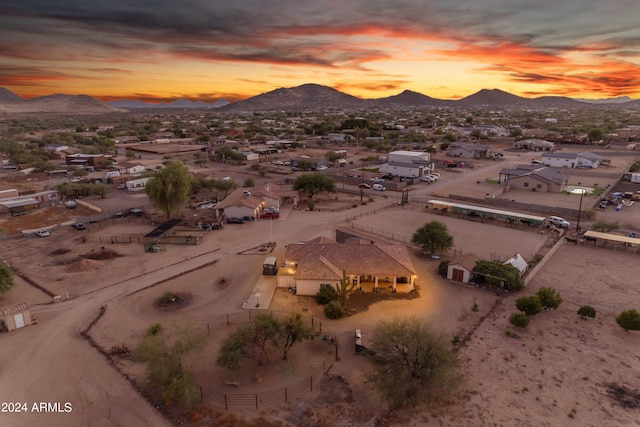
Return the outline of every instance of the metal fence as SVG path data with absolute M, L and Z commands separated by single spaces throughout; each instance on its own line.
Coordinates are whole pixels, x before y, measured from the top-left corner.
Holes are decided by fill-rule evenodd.
M 264 391 L 257 393 L 224 393 L 206 386 L 199 385 L 201 402 L 208 402 L 219 408 L 227 409 L 234 408 L 252 408 L 259 409 L 269 404 L 282 402 L 287 403 L 299 398 L 305 393 L 313 390 L 314 376 L 308 376 L 284 387 Z M 258 313 L 270 313 L 281 320 L 291 315 L 291 313 L 260 310 L 258 311 L 246 310 L 227 314 L 200 325 L 208 333 L 230 326 L 249 322 L 253 320 Z M 318 334 L 322 334 L 322 322 L 312 316 L 306 316 L 307 322 Z M 332 365 L 323 361 L 321 372 L 317 375 L 316 382 L 331 369 Z M 335 340 L 335 347 L 339 344 Z

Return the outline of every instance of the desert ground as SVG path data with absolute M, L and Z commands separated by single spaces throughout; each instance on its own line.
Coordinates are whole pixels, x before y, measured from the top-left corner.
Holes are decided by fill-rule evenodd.
M 635 287 L 640 271 L 637 255 L 579 245 L 563 245 L 523 292 L 500 299 L 490 292 L 449 282 L 436 275 L 438 261 L 414 253 L 413 260 L 418 272 L 419 298 L 385 298 L 338 322 L 325 319 L 313 301 L 279 290 L 259 308 L 283 312 L 299 310 L 322 321 L 323 333 L 338 338 L 339 361 L 333 348 L 321 339 L 292 350 L 290 363 L 281 363 L 277 356 L 267 365 L 232 374 L 214 367 L 215 352 L 228 328 L 215 329 L 207 336 L 207 347 L 187 360 L 201 385 L 227 393 L 248 393 L 282 387 L 308 376 L 320 377 L 319 385 L 290 404 L 276 403 L 256 411 L 247 409 L 231 412 L 238 416 L 289 425 L 511 426 L 554 426 L 575 423 L 597 426 L 640 425 L 640 409 L 622 406 L 609 390 L 610 383 L 638 392 L 640 361 L 634 350 L 640 344 L 638 332 L 624 332 L 613 319 L 621 310 L 640 307 L 640 294 Z M 90 225 L 86 233 L 63 227 L 48 238 L 9 238 L 1 241 L 0 255 L 19 271 L 64 300 L 50 305 L 51 298 L 18 278 L 14 290 L 0 297 L 1 306 L 28 299 L 38 324 L 0 336 L 0 396 L 3 402 L 71 402 L 73 410 L 67 413 L 0 414 L 0 425 L 23 426 L 139 425 L 166 426 L 172 423 L 130 385 L 122 372 L 142 382 L 142 368 L 128 359 L 114 359 L 113 365 L 80 335 L 97 318 L 89 333 L 96 344 L 104 349 L 123 344 L 133 348 L 153 322 L 171 327 L 187 320 L 201 327 L 225 314 L 243 312 L 242 306 L 253 294 L 264 255 L 251 250 L 272 239 L 277 243 L 273 253 L 281 257 L 287 244 L 321 236 L 333 237 L 337 228 L 377 240 L 387 240 L 368 230 L 393 230 L 394 235 L 407 237 L 429 219 L 445 220 L 455 238 L 456 250 L 486 256 L 494 254 L 501 258 L 517 251 L 526 256 L 547 238 L 544 234 L 478 224 L 400 207 L 384 209 L 351 222 L 366 232 L 353 228 L 346 216 L 386 206 L 400 197 L 396 194 L 372 194 L 373 203 L 343 210 L 352 203 L 333 204 L 330 199 L 318 204 L 320 211 L 286 210 L 279 221 L 228 225 L 207 235 L 200 246 L 168 246 L 161 253 L 145 253 L 141 244 L 110 244 L 112 236 L 137 236 L 153 228 L 142 220 L 110 221 Z M 378 398 L 363 378 L 370 361 L 354 352 L 353 329 L 371 330 L 377 322 L 400 314 L 423 318 L 448 339 L 471 333 L 457 353 L 463 382 L 457 394 L 446 403 L 428 404 L 411 411 L 386 414 Z M 535 315 L 527 329 L 517 331 L 507 322 L 518 296 L 533 293 L 539 286 L 554 286 L 565 299 L 559 309 Z M 447 186 L 465 187 L 481 173 L 479 169 L 443 175 L 442 182 L 417 188 L 416 193 L 430 198 Z M 158 310 L 156 302 L 167 291 L 188 294 L 189 302 L 177 310 Z M 595 320 L 581 320 L 576 313 L 578 306 L 589 303 L 599 312 Z M 217 411 L 207 405 L 194 425 L 206 425 L 216 418 Z M 625 212 L 633 220 L 638 214 L 635 205 Z M 227 388 L 224 381 L 238 381 L 238 388 Z M 615 215 L 619 213 L 607 211 L 598 215 Z M 321 374 L 330 365 L 329 376 Z

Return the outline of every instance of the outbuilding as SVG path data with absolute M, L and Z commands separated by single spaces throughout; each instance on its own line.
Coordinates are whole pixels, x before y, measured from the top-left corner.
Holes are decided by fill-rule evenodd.
M 473 269 L 480 258 L 473 254 L 466 254 L 458 257 L 450 262 L 447 267 L 447 278 L 454 281 L 462 283 L 469 283 L 474 276 Z
M 30 313 L 30 306 L 28 302 L 22 302 L 0 308 L 0 319 L 2 322 L 2 326 L 6 331 L 10 331 L 27 326 L 33 323 L 33 320 Z

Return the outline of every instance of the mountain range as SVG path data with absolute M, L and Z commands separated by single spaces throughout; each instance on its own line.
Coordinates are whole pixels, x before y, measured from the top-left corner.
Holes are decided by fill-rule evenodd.
M 215 109 L 222 112 L 303 110 L 308 109 L 379 109 L 405 107 L 478 107 L 501 108 L 508 107 L 531 108 L 590 108 L 607 106 L 640 108 L 640 100 L 631 100 L 627 97 L 590 101 L 557 96 L 544 96 L 536 98 L 525 98 L 497 89 L 484 89 L 459 100 L 447 100 L 434 98 L 412 91 L 406 90 L 397 95 L 374 99 L 363 99 L 339 91 L 330 87 L 314 84 L 306 84 L 291 88 L 281 88 L 249 98 L 230 103 L 226 100 L 222 99 L 214 103 L 208 103 L 183 99 L 167 103 L 153 104 L 135 100 L 122 100 L 103 102 L 86 95 L 64 95 L 60 94 L 24 99 L 10 90 L 0 87 L 0 112 L 11 113 L 43 112 L 56 113 L 96 113 L 123 112 L 133 109 Z

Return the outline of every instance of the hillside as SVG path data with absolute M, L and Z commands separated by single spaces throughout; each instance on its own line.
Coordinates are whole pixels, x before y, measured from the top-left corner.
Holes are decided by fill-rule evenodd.
M 70 95 L 58 94 L 39 97 L 28 99 L 24 99 L 12 92 L 4 88 L 0 88 L 0 112 L 7 113 L 66 113 L 87 114 L 117 112 L 122 112 L 123 110 L 106 104 L 92 97 L 85 95 Z

